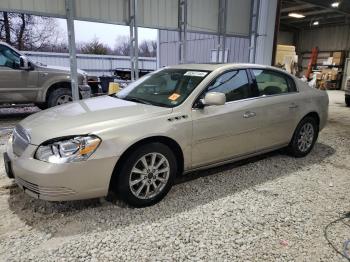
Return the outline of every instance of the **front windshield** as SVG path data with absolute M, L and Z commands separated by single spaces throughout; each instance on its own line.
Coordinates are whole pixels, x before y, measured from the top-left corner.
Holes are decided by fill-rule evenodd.
M 118 98 L 131 101 L 165 107 L 174 107 L 182 103 L 209 73 L 209 71 L 203 71 L 180 69 L 164 69 L 147 75 L 132 83 L 125 88 L 116 95 Z

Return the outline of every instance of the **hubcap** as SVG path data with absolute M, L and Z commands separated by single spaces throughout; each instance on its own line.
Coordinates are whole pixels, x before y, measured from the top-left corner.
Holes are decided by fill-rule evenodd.
M 302 152 L 306 152 L 311 146 L 313 142 L 314 136 L 314 128 L 312 124 L 311 123 L 307 123 L 303 125 L 299 133 L 297 142 L 299 150 Z
M 60 96 L 57 100 L 57 105 L 59 105 L 71 102 L 73 101 L 72 97 L 69 95 L 64 95 Z
M 138 160 L 136 162 L 131 171 L 129 178 L 129 186 L 134 196 L 141 199 L 149 199 L 154 197 L 158 195 L 164 188 L 168 181 L 170 172 L 170 168 L 169 163 L 166 157 L 159 153 L 150 153 L 143 156 Z

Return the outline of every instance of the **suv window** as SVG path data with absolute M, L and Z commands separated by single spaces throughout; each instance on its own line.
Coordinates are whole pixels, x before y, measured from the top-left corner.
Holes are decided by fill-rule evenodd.
M 257 84 L 259 92 L 259 96 L 268 95 L 273 95 L 286 93 L 290 92 L 294 92 L 296 91 L 294 81 L 287 76 L 278 72 L 273 71 L 271 70 L 267 70 L 253 69 L 252 71 L 256 79 Z
M 208 87 L 207 92 L 220 92 L 225 94 L 227 102 L 248 98 L 250 97 L 250 86 L 247 75 L 246 70 L 233 70 L 235 71 L 230 71 L 223 74 L 216 78 L 216 80 Z
M 20 56 L 15 52 L 11 49 L 4 45 L 0 45 L 0 66 L 7 67 L 14 69 L 18 69 L 20 65 Z

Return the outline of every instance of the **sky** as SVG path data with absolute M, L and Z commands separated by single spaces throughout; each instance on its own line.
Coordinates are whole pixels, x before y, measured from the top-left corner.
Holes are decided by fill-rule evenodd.
M 121 36 L 129 36 L 129 27 L 127 26 L 107 24 L 92 22 L 79 21 L 75 21 L 75 37 L 77 43 L 82 42 L 87 42 L 91 40 L 96 37 L 103 43 L 109 45 L 112 49 L 116 43 L 116 39 Z M 157 40 L 157 29 L 139 28 L 138 31 L 139 43 L 144 40 Z M 64 33 L 67 29 L 66 20 L 64 19 L 57 19 L 59 27 L 61 28 Z

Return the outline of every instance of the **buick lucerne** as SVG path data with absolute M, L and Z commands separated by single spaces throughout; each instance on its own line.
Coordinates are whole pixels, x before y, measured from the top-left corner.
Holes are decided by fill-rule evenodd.
M 162 199 L 171 188 L 177 175 L 227 163 L 278 149 L 284 148 L 294 157 L 305 157 L 312 149 L 320 131 L 326 124 L 328 113 L 328 97 L 326 92 L 315 89 L 293 76 L 281 70 L 271 67 L 249 64 L 193 64 L 167 67 L 149 74 L 130 84 L 117 94 L 97 97 L 61 105 L 29 116 L 16 126 L 10 139 L 4 158 L 7 174 L 28 194 L 37 198 L 52 201 L 74 200 L 106 196 L 111 191 L 116 192 L 120 198 L 132 206 L 141 207 L 154 204 Z

